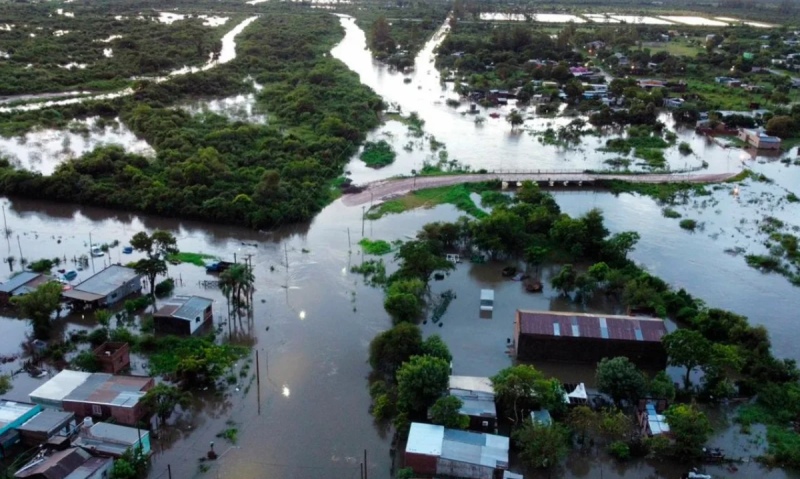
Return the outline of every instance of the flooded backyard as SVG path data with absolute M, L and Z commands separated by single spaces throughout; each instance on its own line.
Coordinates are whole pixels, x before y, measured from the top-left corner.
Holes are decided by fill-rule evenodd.
M 390 478 L 390 433 L 373 424 L 367 387 L 369 341 L 392 324 L 383 308 L 383 291 L 367 286 L 349 267 L 364 260 L 357 242 L 363 237 L 390 241 L 408 239 L 430 221 L 453 221 L 463 214 L 448 204 L 364 222 L 361 209 L 335 201 L 310 222 L 266 232 L 101 209 L 16 199 L 4 199 L 4 214 L 11 236 L 0 240 L 1 257 L 70 258 L 88 253 L 90 237 L 93 244 L 121 242 L 101 258 L 95 258 L 95 271 L 112 262 L 126 263 L 137 258 L 120 250 L 137 231 L 163 229 L 174 233 L 181 251 L 206 253 L 227 260 L 251 255 L 256 282 L 253 322 L 224 324 L 221 331 L 258 350 L 261 371 L 260 402 L 251 378 L 242 378 L 221 395 L 194 391 L 198 412 L 184 415 L 173 433 L 156 443 L 151 478 L 166 478 L 169 465 L 174 477 L 252 477 L 357 478 L 366 448 L 370 478 Z M 706 197 L 693 199 L 675 209 L 703 224 L 694 234 L 662 216 L 662 207 L 650 198 L 593 191 L 555 191 L 555 197 L 564 212 L 577 216 L 595 207 L 603 210 L 610 232 L 636 230 L 642 237 L 631 257 L 674 286 L 681 287 L 712 305 L 742 314 L 769 330 L 776 356 L 800 359 L 794 340 L 800 294 L 785 278 L 753 270 L 732 250 L 763 251 L 755 220 L 769 213 L 792 225 L 800 223 L 796 205 L 778 204 L 776 199 L 799 185 L 800 167 L 722 147 L 690 131 L 676 130 L 680 141 L 689 141 L 695 153 L 685 158 L 672 148 L 666 155 L 672 169 L 692 168 L 707 162 L 709 172 L 728 172 L 747 166 L 775 180 L 774 185 L 749 181 L 735 197 L 730 184 Z M 587 136 L 581 147 L 569 150 L 542 144 L 528 131 L 513 132 L 503 117 L 512 107 L 492 108 L 503 116 L 478 124 L 443 101 L 456 96 L 433 67 L 433 51 L 447 31 L 443 28 L 418 56 L 415 71 L 405 76 L 373 61 L 365 46 L 365 35 L 350 18 L 341 18 L 347 36 L 331 53 L 360 75 L 363 82 L 407 113 L 415 110 L 425 122 L 425 137 L 409 136 L 406 124 L 392 120 L 370 134 L 372 140 L 386 139 L 399 155 L 393 165 L 379 170 L 368 169 L 356 157 L 347 168 L 356 184 L 408 173 L 440 158 L 431 146 L 430 135 L 446 146 L 447 156 L 475 169 L 508 170 L 603 168 L 604 156 L 595 151 L 606 139 Z M 443 281 L 432 283 L 433 294 L 452 289 L 457 295 L 439 324 L 422 324 L 424 334 L 440 334 L 452 350 L 455 375 L 490 375 L 511 364 L 506 342 L 513 334 L 514 311 L 519 308 L 611 312 L 617 306 L 598 300 L 578 305 L 561 297 L 548 286 L 552 268 L 544 268 L 545 290 L 540 294 L 526 294 L 520 284 L 500 277 L 501 264 L 461 264 Z M 87 123 L 88 133 L 41 132 L 19 144 L 18 139 L 0 139 L 0 148 L 26 168 L 51 171 L 63 155 L 79 154 L 105 142 L 146 149 L 121 125 L 98 128 Z M 676 478 L 686 467 L 642 461 L 619 464 L 602 456 L 574 454 L 555 478 Z M 225 301 L 219 290 L 201 286 L 200 281 L 215 279 L 202 268 L 188 264 L 170 267 L 170 276 L 178 280 L 176 292 L 214 298 L 215 323 L 225 322 Z M 255 95 L 243 95 L 229 99 L 202 101 L 182 106 L 192 113 L 211 111 L 253 122 L 266 121 L 266 115 L 253 109 Z M 0 355 L 17 355 L 29 327 L 20 319 L 0 316 Z M 756 428 L 750 437 L 733 434 L 737 427 L 720 427 L 712 443 L 747 457 L 758 454 L 748 444 L 760 434 Z M 566 382 L 593 382 L 594 368 L 556 364 L 535 364 Z M 779 470 L 768 471 L 753 463 L 740 465 L 738 476 L 771 479 L 798 477 Z M 17 375 L 9 399 L 22 400 L 44 380 Z M 495 289 L 495 309 L 492 319 L 478 318 L 478 290 Z M 535 131 L 572 120 L 537 116 L 530 111 L 525 127 Z M 214 440 L 220 458 L 202 473 L 199 461 Z M 75 314 L 64 321 L 64 331 L 92 327 L 91 320 Z M 215 437 L 232 423 L 239 431 L 236 445 Z M 19 368 L 18 360 L 0 366 L 3 374 Z M 729 474 L 721 468 L 708 468 L 719 478 Z M 11 275 L 7 263 L 0 263 L 3 278 Z M 725 425 L 727 411 L 721 411 L 719 423 Z M 91 275 L 92 265 L 77 280 Z

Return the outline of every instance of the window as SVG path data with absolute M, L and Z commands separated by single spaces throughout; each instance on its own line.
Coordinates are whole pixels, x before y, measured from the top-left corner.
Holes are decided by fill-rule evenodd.
M 196 317 L 195 322 L 198 323 L 200 322 L 200 317 Z
M 102 409 L 100 405 L 94 404 L 92 406 L 92 414 L 95 415 L 102 415 Z
M 489 422 L 487 421 L 482 421 L 482 425 L 483 427 L 487 427 L 489 426 Z

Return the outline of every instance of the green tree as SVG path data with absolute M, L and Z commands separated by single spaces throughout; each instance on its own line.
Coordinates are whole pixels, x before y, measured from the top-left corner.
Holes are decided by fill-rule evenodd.
M 425 339 L 422 345 L 422 354 L 443 359 L 449 364 L 452 360 L 452 356 L 447 345 L 438 334 L 434 334 Z
M 400 323 L 392 328 L 377 335 L 370 343 L 369 362 L 374 370 L 393 380 L 396 372 L 401 365 L 413 356 L 422 354 L 422 337 L 420 329 L 416 325 L 408 323 Z
M 687 368 L 684 378 L 684 389 L 691 389 L 691 372 L 696 368 L 708 364 L 711 357 L 711 343 L 697 331 L 681 328 L 663 337 L 662 342 L 668 356 L 668 362 L 670 365 Z
M 792 117 L 783 115 L 778 115 L 773 117 L 767 122 L 766 127 L 767 133 L 785 139 L 795 135 L 796 130 L 795 123 Z
M 413 356 L 406 362 L 402 364 L 397 372 L 398 405 L 401 410 L 410 413 L 420 413 L 425 411 L 440 397 L 446 392 L 449 384 L 450 366 L 444 359 L 428 356 Z
M 13 387 L 13 383 L 10 376 L 4 374 L 0 376 L 0 395 L 3 395 L 10 391 Z
M 393 318 L 395 322 L 413 322 L 419 319 L 422 314 L 424 303 L 421 297 L 425 290 L 425 284 L 418 278 L 412 278 L 408 279 L 399 279 L 391 283 L 388 287 L 384 304 L 384 308 Z
M 114 461 L 110 473 L 110 479 L 137 479 L 137 473 L 133 465 L 129 464 L 131 463 L 126 460 L 121 458 Z
M 247 264 L 239 263 L 233 265 L 221 273 L 219 283 L 223 293 L 233 305 L 234 310 L 238 312 L 242 307 L 247 308 L 251 307 L 250 298 L 255 280 L 252 270 Z
M 416 278 L 420 280 L 427 286 L 433 273 L 439 271 L 444 272 L 455 268 L 454 264 L 446 259 L 440 246 L 433 241 L 414 240 L 403 243 L 396 254 L 395 259 L 401 262 L 398 270 L 395 274 L 395 279 L 411 279 Z
M 145 253 L 146 257 L 136 262 L 134 268 L 136 272 L 146 277 L 148 280 L 150 288 L 150 295 L 155 302 L 155 296 L 156 278 L 160 275 L 165 275 L 168 270 L 166 262 L 167 255 L 178 254 L 177 242 L 174 236 L 169 232 L 160 230 L 156 230 L 150 236 L 145 232 L 140 232 L 135 234 L 130 241 L 131 246 L 136 250 Z
M 671 378 L 667 375 L 665 371 L 659 371 L 650 382 L 649 387 L 650 397 L 657 399 L 665 399 L 670 402 L 674 399 L 676 393 L 675 386 Z
M 391 26 L 385 17 L 381 16 L 372 23 L 370 35 L 371 44 L 374 50 L 383 54 L 393 53 L 396 47 L 396 43 L 391 34 Z
M 505 118 L 511 125 L 513 131 L 520 125 L 524 124 L 524 118 L 521 112 L 516 109 L 512 109 Z
M 163 424 L 166 422 L 173 412 L 176 406 L 188 407 L 191 401 L 191 395 L 187 392 L 182 391 L 178 388 L 161 382 L 151 389 L 143 396 L 142 401 L 145 406 L 152 413 L 157 415 Z
M 465 429 L 469 426 L 470 420 L 468 416 L 459 413 L 463 404 L 462 400 L 454 396 L 445 396 L 436 400 L 430 411 L 431 423 L 441 425 L 447 428 L 456 429 Z
M 687 460 L 698 457 L 702 452 L 702 448 L 705 444 L 712 430 L 710 423 L 706 415 L 702 412 L 693 404 L 674 404 L 667 409 L 664 414 L 666 417 L 672 434 L 675 440 L 674 448 L 674 452 L 677 457 Z
M 563 405 L 563 390 L 557 380 L 545 378 L 541 372 L 529 365 L 520 364 L 503 369 L 494 376 L 490 378 L 498 401 L 504 405 L 508 413 L 512 415 L 516 423 L 520 423 L 521 411 L 538 406 L 550 409 L 557 409 Z
M 576 288 L 577 275 L 572 264 L 565 264 L 560 270 L 551 280 L 551 285 L 555 288 L 561 291 L 562 295 L 566 296 Z
M 11 303 L 16 306 L 22 316 L 28 318 L 31 322 L 35 338 L 43 340 L 49 339 L 52 328 L 52 316 L 54 312 L 58 314 L 60 310 L 62 287 L 60 283 L 52 281 L 43 284 L 39 286 L 33 291 L 25 295 L 17 296 L 11 298 Z
M 625 357 L 616 357 L 614 358 L 603 358 L 598 365 L 596 373 L 598 389 L 602 392 L 610 395 L 617 404 L 620 404 L 622 400 L 634 401 L 644 396 L 647 390 L 647 385 L 645 377 L 639 369 Z
M 512 437 L 518 444 L 521 450 L 520 457 L 529 468 L 550 468 L 558 464 L 566 455 L 568 451 L 568 441 L 569 433 L 562 425 L 555 423 L 548 426 L 527 419 L 523 425 L 512 433 Z
M 589 406 L 577 406 L 570 411 L 567 417 L 567 423 L 572 430 L 578 435 L 578 441 L 582 447 L 587 445 L 586 439 L 587 435 L 597 428 L 598 424 L 598 416 Z
M 89 350 L 84 350 L 79 353 L 72 361 L 72 365 L 75 369 L 88 372 L 99 372 L 101 368 L 99 362 L 93 352 Z

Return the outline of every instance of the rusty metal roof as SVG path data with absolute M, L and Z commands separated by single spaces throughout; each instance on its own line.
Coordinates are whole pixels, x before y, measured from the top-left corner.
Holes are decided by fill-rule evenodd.
M 69 401 L 108 405 L 127 408 L 134 407 L 145 393 L 144 389 L 150 381 L 150 377 L 112 375 L 105 373 L 94 373 L 83 383 L 74 389 L 64 400 Z
M 600 339 L 608 339 L 626 341 L 660 342 L 662 337 L 667 334 L 663 320 L 656 318 L 613 315 L 595 315 L 582 313 L 568 312 L 534 311 L 517 310 L 517 316 L 522 334 L 546 336 L 582 337 Z

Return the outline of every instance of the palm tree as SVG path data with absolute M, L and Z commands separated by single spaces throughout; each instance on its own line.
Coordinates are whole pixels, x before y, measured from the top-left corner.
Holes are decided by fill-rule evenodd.
M 220 275 L 220 287 L 230 303 L 231 296 L 233 299 L 234 309 L 239 310 L 242 306 L 251 307 L 250 298 L 253 288 L 255 278 L 251 269 L 247 264 L 235 264 L 229 268 Z

